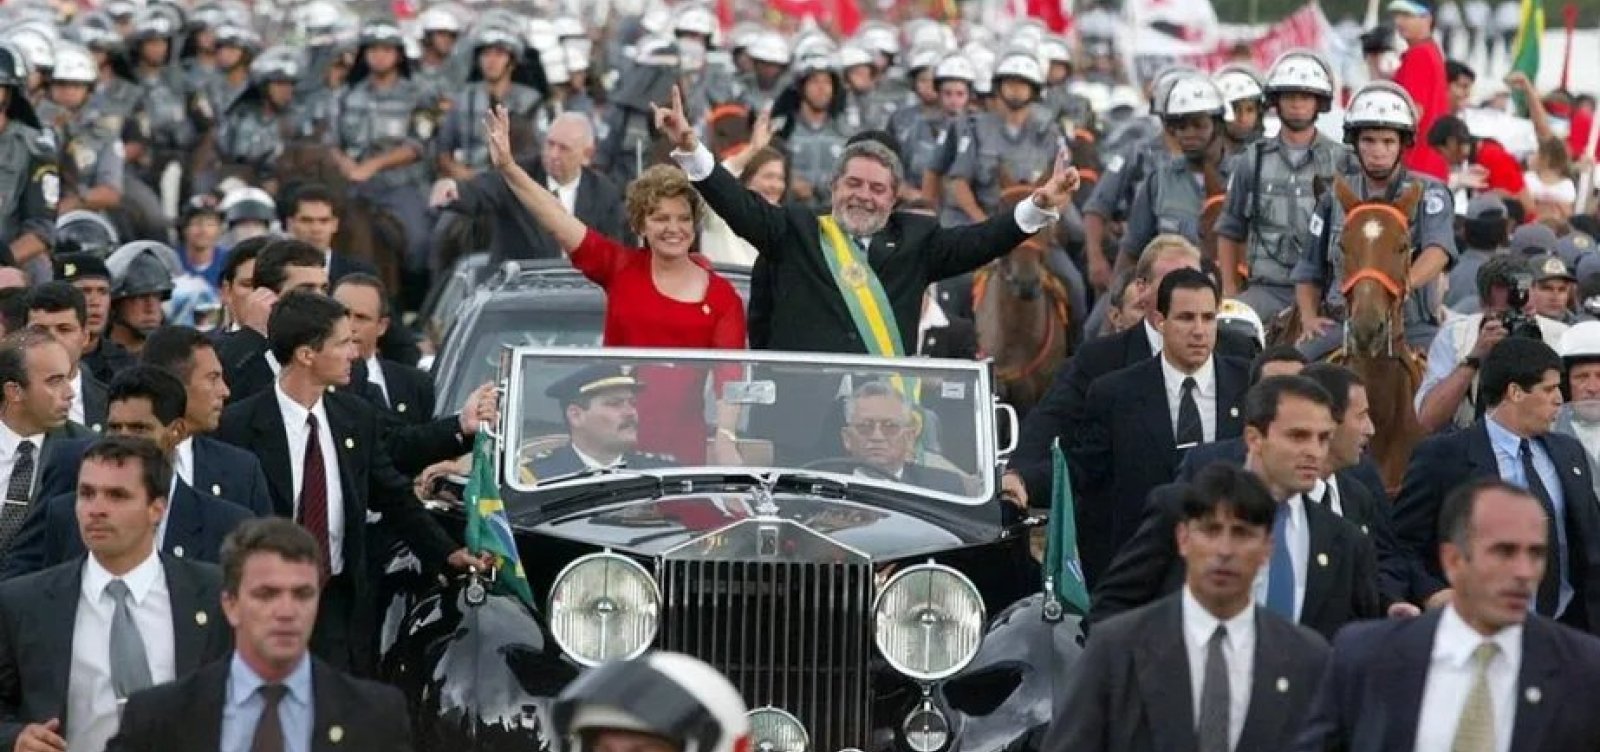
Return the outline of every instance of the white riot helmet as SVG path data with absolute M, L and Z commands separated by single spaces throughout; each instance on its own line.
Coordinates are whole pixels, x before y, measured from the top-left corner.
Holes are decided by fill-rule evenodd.
M 944 54 L 942 50 L 936 47 L 927 46 L 913 48 L 908 56 L 906 68 L 908 74 L 914 79 L 919 72 L 923 70 L 936 67 L 940 62 Z
M 77 44 L 61 42 L 55 50 L 55 67 L 52 77 L 53 82 L 82 84 L 92 86 L 98 81 L 98 67 L 89 50 Z
M 580 19 L 569 16 L 556 17 L 551 22 L 551 29 L 556 36 L 563 41 L 571 39 L 589 39 Z
M 792 61 L 789 47 L 781 35 L 775 32 L 767 31 L 754 36 L 746 48 L 746 53 L 752 60 L 787 67 Z
M 1600 321 L 1585 321 L 1572 326 L 1561 336 L 1559 343 L 1559 353 L 1569 366 L 1581 361 L 1600 361 Z
M 1171 88 L 1175 82 L 1186 76 L 1195 75 L 1203 75 L 1198 69 L 1184 65 L 1173 65 L 1165 68 L 1158 72 L 1151 86 L 1150 103 L 1151 113 L 1159 117 L 1164 115 L 1164 108 Z
M 690 34 L 701 35 L 708 39 L 714 36 L 718 28 L 717 18 L 710 8 L 702 5 L 686 5 L 680 7 L 673 21 L 673 34 Z
M 875 60 L 873 52 L 867 49 L 857 42 L 850 42 L 840 47 L 836 56 L 840 72 L 844 72 L 859 66 L 874 66 Z
M 22 54 L 30 70 L 49 72 L 55 67 L 54 40 L 44 32 L 32 26 L 25 26 L 14 30 L 6 35 L 5 40 Z
M 808 33 L 803 33 L 796 37 L 792 46 L 791 57 L 796 60 L 820 56 L 831 56 L 836 52 L 837 47 L 832 38 L 825 33 L 819 31 Z
M 1213 73 L 1213 80 L 1227 103 L 1231 104 L 1236 102 L 1249 100 L 1260 101 L 1264 99 L 1265 89 L 1261 78 L 1253 68 L 1244 64 L 1236 63 L 1224 66 Z
M 455 14 L 446 9 L 436 7 L 424 11 L 418 18 L 418 26 L 424 35 L 435 32 L 442 32 L 456 34 L 460 34 L 462 30 L 462 21 Z
M 1252 338 L 1261 346 L 1265 347 L 1265 328 L 1259 315 L 1252 307 L 1236 299 L 1222 300 L 1217 316 L 1219 330 L 1233 330 Z
M 1060 63 L 1072 66 L 1073 60 L 1070 47 L 1066 40 L 1052 35 L 1041 40 L 1039 47 L 1039 52 L 1044 61 L 1049 64 Z
M 993 71 L 993 78 L 996 84 L 1006 79 L 1015 79 L 1027 82 L 1039 89 L 1045 85 L 1045 74 L 1038 57 L 1025 50 L 1014 49 L 1001 56 Z
M 1381 80 L 1368 83 L 1356 92 L 1344 114 L 1345 141 L 1353 146 L 1362 130 L 1373 128 L 1393 129 L 1400 133 L 1403 144 L 1410 146 L 1415 138 L 1417 111 L 1414 102 L 1406 91 L 1391 81 Z
M 741 752 L 751 748 L 751 725 L 744 700 L 736 688 L 714 668 L 694 657 L 658 650 L 636 658 L 609 662 L 589 670 L 570 683 L 551 706 L 551 720 L 556 736 L 567 740 L 573 752 L 585 752 L 585 738 L 591 732 L 610 730 L 639 732 L 664 739 L 685 752 Z
M 1222 93 L 1210 79 L 1202 74 L 1181 76 L 1172 82 L 1162 102 L 1161 113 L 1164 121 L 1170 121 L 1197 115 L 1206 115 L 1220 119 L 1225 115 L 1227 107 Z
M 857 34 L 857 38 L 861 45 L 871 51 L 891 57 L 899 56 L 901 47 L 898 35 L 894 28 L 883 24 L 869 24 L 862 25 Z
M 977 77 L 977 71 L 971 60 L 964 55 L 958 53 L 945 56 L 934 68 L 934 80 L 936 85 L 949 80 L 963 81 L 970 85 L 975 84 Z
M 1315 53 L 1305 50 L 1292 50 L 1280 56 L 1267 73 L 1264 88 L 1269 101 L 1277 94 L 1294 92 L 1310 94 L 1319 97 L 1321 113 L 1331 109 L 1335 88 L 1332 70 L 1328 63 Z

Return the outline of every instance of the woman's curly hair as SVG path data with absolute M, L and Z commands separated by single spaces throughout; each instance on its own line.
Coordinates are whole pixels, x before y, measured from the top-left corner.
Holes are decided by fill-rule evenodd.
M 636 234 L 642 234 L 646 219 L 664 199 L 683 198 L 689 205 L 694 223 L 698 227 L 705 210 L 702 200 L 682 170 L 675 166 L 657 165 L 648 168 L 627 186 L 625 197 L 625 208 L 630 226 Z

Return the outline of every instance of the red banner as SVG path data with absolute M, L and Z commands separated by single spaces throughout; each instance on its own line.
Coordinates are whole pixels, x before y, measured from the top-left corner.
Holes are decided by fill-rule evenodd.
M 1329 42 L 1330 26 L 1320 6 L 1313 2 L 1273 25 L 1259 38 L 1247 41 L 1253 63 L 1258 70 L 1265 71 L 1284 53 L 1294 49 L 1310 49 L 1325 53 Z M 1203 70 L 1213 70 L 1236 60 L 1236 48 L 1239 42 L 1220 42 L 1215 51 L 1191 58 L 1187 61 Z

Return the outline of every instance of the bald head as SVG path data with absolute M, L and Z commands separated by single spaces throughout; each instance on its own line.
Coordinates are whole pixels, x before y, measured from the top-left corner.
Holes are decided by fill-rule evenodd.
M 541 152 L 542 165 L 549 176 L 557 182 L 566 184 L 577 178 L 582 168 L 590 164 L 595 151 L 593 131 L 589 119 L 580 113 L 568 112 L 556 117 L 548 129 Z

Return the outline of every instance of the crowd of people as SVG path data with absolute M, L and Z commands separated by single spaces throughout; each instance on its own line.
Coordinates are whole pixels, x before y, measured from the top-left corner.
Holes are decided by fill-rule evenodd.
M 1579 749 L 1600 745 L 1600 720 L 1573 705 L 1600 660 L 1600 439 L 1600 267 L 1588 145 L 1594 98 L 1505 79 L 1525 103 L 1538 148 L 1520 155 L 1473 127 L 1475 71 L 1441 53 L 1432 0 L 1392 0 L 1387 25 L 1362 37 L 1370 81 L 1344 83 L 1316 50 L 1290 50 L 1261 70 L 1242 60 L 1209 72 L 1175 64 L 1147 81 L 1128 81 L 1109 37 L 1056 35 L 1037 22 L 867 21 L 852 33 L 725 22 L 698 3 L 583 21 L 508 8 L 433 7 L 405 21 L 313 0 L 296 11 L 297 39 L 242 7 L 113 1 L 95 9 L 8 4 L 0 49 L 0 480 L 0 750 L 214 750 L 409 749 L 403 699 L 378 683 L 378 580 L 391 542 L 404 542 L 429 574 L 486 568 L 418 502 L 430 479 L 462 463 L 501 405 L 492 383 L 440 410 L 423 359 L 438 345 L 408 325 L 426 290 L 466 254 L 569 262 L 606 295 L 602 346 L 981 358 L 973 273 L 1025 243 L 1038 243 L 1073 346 L 999 474 L 1003 500 L 1047 508 L 1066 453 L 1088 609 L 1085 647 L 1041 744 L 1055 750 Z M 533 481 L 676 453 L 676 462 L 738 464 L 739 418 L 715 398 L 728 373 L 649 367 L 637 373 L 579 373 L 549 388 L 574 428 L 568 447 L 520 467 Z M 594 670 L 553 707 L 555 729 L 596 750 L 740 750 L 749 732 L 736 691 L 691 657 L 660 653 Z M 922 406 L 895 384 L 853 388 L 835 455 L 874 457 L 890 477 L 936 472 L 911 462 Z M 1394 395 L 1361 369 L 1322 362 L 1380 335 L 1426 359 L 1415 391 Z M 1378 424 L 1405 412 L 1423 437 L 1393 483 L 1370 452 Z M 1376 336 L 1354 309 L 1387 293 L 1396 322 Z M 590 410 L 633 421 L 627 441 L 584 423 Z M 747 301 L 717 265 L 749 267 Z M 922 485 L 962 492 L 955 474 Z

